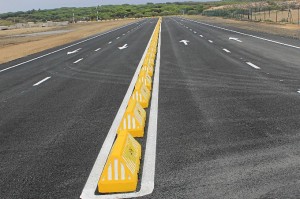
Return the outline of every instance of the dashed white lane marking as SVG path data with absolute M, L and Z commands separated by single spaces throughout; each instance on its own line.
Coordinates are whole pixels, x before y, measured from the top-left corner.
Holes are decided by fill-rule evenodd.
M 250 62 L 246 62 L 248 65 L 256 69 L 261 69 L 261 68 Z
M 193 31 L 191 28 L 190 31 Z
M 213 41 L 211 40 L 207 40 L 211 43 L 213 43 Z
M 79 59 L 77 61 L 73 62 L 75 64 L 83 60 L 83 58 Z
M 130 198 L 143 196 L 152 193 L 154 188 L 155 163 L 156 155 L 157 116 L 158 110 L 157 111 L 158 97 L 159 73 L 160 61 L 161 29 L 160 34 L 158 46 L 158 50 L 155 73 L 154 78 L 151 105 L 150 111 L 148 133 L 147 137 L 143 171 L 141 184 L 141 188 L 139 192 L 127 193 L 123 194 L 101 195 L 95 195 L 95 192 L 99 178 L 104 167 L 108 156 L 116 136 L 117 129 L 121 121 L 132 93 L 145 57 L 150 44 L 153 37 L 153 32 L 138 66 L 125 96 L 111 127 L 106 138 L 105 139 L 101 149 L 83 190 L 81 194 L 80 198 L 84 199 L 88 198 L 91 199 Z
M 0 70 L 0 73 L 14 68 L 31 62 L 42 58 L 53 54 L 69 48 L 77 45 L 91 40 L 99 37 L 110 33 L 116 31 L 125 27 L 127 27 L 135 23 L 136 22 L 134 22 L 127 25 L 123 26 L 120 27 L 106 32 L 95 36 L 84 40 L 71 45 L 65 47 L 54 51 L 40 56 L 29 60 L 15 65 L 4 69 Z
M 296 92 L 300 93 L 300 89 Z
M 50 76 L 48 77 L 47 77 L 40 81 L 34 84 L 33 86 L 37 86 L 41 84 L 51 78 L 51 76 Z
M 115 38 L 118 40 L 120 37 Z
M 95 50 L 96 52 L 100 50 L 102 48 L 99 48 Z
M 229 50 L 224 48 L 223 51 L 228 52 L 226 53 L 231 53 Z
M 121 34 L 124 36 L 125 34 L 126 33 Z
M 111 44 L 113 42 L 111 41 L 107 44 Z
M 203 35 L 198 35 L 201 37 L 203 37 Z
M 194 31 L 195 34 L 198 32 Z
M 253 35 L 237 31 L 228 29 L 213 25 L 197 21 L 186 19 L 186 20 L 201 24 L 212 27 L 223 30 L 235 33 L 242 35 L 247 36 L 258 39 L 274 43 L 285 46 L 294 48 L 299 49 L 300 49 L 300 46 L 296 46 L 292 45 L 277 41 L 261 37 L 260 37 Z

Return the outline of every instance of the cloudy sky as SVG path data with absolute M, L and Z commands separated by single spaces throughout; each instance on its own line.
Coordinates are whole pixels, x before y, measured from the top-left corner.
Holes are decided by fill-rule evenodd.
M 25 11 L 33 9 L 49 9 L 63 7 L 86 7 L 99 5 L 116 4 L 126 4 L 124 3 L 133 4 L 143 4 L 149 2 L 157 3 L 174 2 L 174 1 L 179 2 L 188 1 L 186 0 L 0 0 L 0 13 L 10 12 L 21 11 Z M 196 1 L 206 1 L 204 0 L 193 0 Z

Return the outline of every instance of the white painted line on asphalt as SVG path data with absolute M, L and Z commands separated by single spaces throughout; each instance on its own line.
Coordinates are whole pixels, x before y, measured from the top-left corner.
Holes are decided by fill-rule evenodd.
M 195 34 L 198 32 L 194 31 Z
M 256 69 L 261 69 L 261 68 L 250 62 L 246 62 L 248 65 Z
M 193 31 L 191 28 L 190 31 Z
M 76 53 L 80 50 L 82 49 L 80 48 L 79 48 L 75 50 L 70 52 L 67 52 L 67 55 Z
M 148 129 L 147 141 L 147 145 L 149 145 L 148 150 L 146 146 L 144 162 L 145 160 L 144 169 L 148 169 L 147 173 L 143 172 L 140 191 L 131 193 L 123 194 L 101 195 L 95 195 L 96 190 L 98 181 L 106 163 L 109 154 L 115 139 L 117 130 L 120 123 L 125 112 L 128 103 L 132 93 L 145 57 L 151 41 L 153 37 L 154 31 L 149 41 L 131 82 L 126 94 L 109 131 L 95 162 L 91 172 L 86 183 L 82 192 L 80 198 L 85 199 L 92 199 L 115 198 L 129 198 L 143 196 L 152 193 L 154 186 L 154 176 L 155 162 L 156 139 L 156 132 L 154 132 L 155 127 L 153 126 L 150 130 Z M 154 109 L 155 105 L 154 103 L 150 110 L 150 115 L 158 115 Z M 154 79 L 157 79 L 159 75 L 159 69 L 160 68 L 156 69 Z M 156 119 L 152 116 L 152 121 L 152 126 Z M 151 106 L 154 100 L 154 94 L 152 96 Z M 148 137 L 152 141 L 150 144 L 148 142 Z M 161 39 L 159 39 L 159 48 L 161 44 Z M 150 164 L 145 168 L 145 163 Z M 153 140 L 155 140 L 155 143 L 152 144 Z M 149 118 L 149 125 L 150 123 L 150 119 L 151 116 Z M 160 47 L 158 51 L 160 54 Z M 155 149 L 151 148 L 155 146 Z M 148 161 L 146 162 L 146 158 Z M 161 37 L 161 31 L 160 34 Z M 158 89 L 157 92 L 158 95 Z
M 201 37 L 203 37 L 203 35 L 198 35 Z
M 33 86 L 37 86 L 41 84 L 51 78 L 51 76 L 50 76 L 48 77 L 47 77 L 40 81 L 34 84 Z
M 122 26 L 118 28 L 105 32 L 95 36 L 89 38 L 73 44 L 57 50 L 51 52 L 37 57 L 21 63 L 14 65 L 4 69 L 0 70 L 0 73 L 11 69 L 31 62 L 42 58 L 50 55 L 61 51 L 77 45 L 91 40 L 107 34 L 129 26 L 133 24 L 134 24 L 134 22 L 127 25 Z
M 235 33 L 242 35 L 247 36 L 258 39 L 274 43 L 285 46 L 293 48 L 300 49 L 300 46 L 296 46 L 292 45 L 277 41 L 261 37 L 245 33 L 233 30 L 232 30 L 209 24 L 197 21 L 186 19 L 186 20 L 190 21 L 204 25 L 212 27 L 223 30 Z
M 111 44 L 113 42 L 111 41 L 107 44 Z
M 121 34 L 124 36 L 125 34 L 126 33 Z
M 118 40 L 120 37 L 115 38 Z
M 300 93 L 300 89 L 296 92 Z
M 99 48 L 95 50 L 96 52 L 100 50 L 102 48 Z
M 75 64 L 83 60 L 83 58 L 79 59 L 77 61 L 73 62 Z
M 232 53 L 230 51 L 224 48 L 223 51 L 227 52 L 228 53 Z
M 211 40 L 207 40 L 211 43 L 213 43 L 213 41 Z

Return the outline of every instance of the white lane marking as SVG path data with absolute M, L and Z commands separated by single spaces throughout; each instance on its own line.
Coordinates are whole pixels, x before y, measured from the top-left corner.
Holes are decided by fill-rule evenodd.
M 185 44 L 183 45 L 188 45 L 188 42 L 190 41 L 186 40 L 182 40 L 178 42 L 183 43 Z
M 88 198 L 89 199 L 116 198 L 129 198 L 143 196 L 152 193 L 154 186 L 154 174 L 153 177 L 153 181 L 151 176 L 154 170 L 150 170 L 143 174 L 140 191 L 132 193 L 124 194 L 100 195 L 95 195 L 95 192 L 99 178 L 102 172 L 111 149 L 115 139 L 117 130 L 120 123 L 125 112 L 128 103 L 132 93 L 139 74 L 141 68 L 151 41 L 153 37 L 154 31 L 149 41 L 142 57 L 134 75 L 131 82 L 126 94 L 110 129 L 95 162 L 91 172 L 86 183 L 82 192 L 80 198 L 84 199 Z M 147 143 L 144 160 L 148 159 L 152 159 L 153 157 L 148 157 L 154 155 L 154 161 L 146 161 L 152 164 L 147 166 L 151 168 L 153 164 L 155 167 L 155 160 L 156 140 L 156 130 L 150 129 L 151 131 L 153 130 L 153 136 L 147 135 Z M 154 109 L 155 104 L 150 110 L 150 115 L 158 111 Z M 155 136 L 155 143 L 149 143 L 149 149 L 147 149 L 148 143 L 148 139 L 154 140 Z M 157 71 L 155 71 L 154 79 L 157 79 L 159 75 Z M 159 47 L 158 51 L 160 54 L 161 39 L 159 39 Z M 156 98 L 154 96 L 154 86 L 153 88 L 152 101 Z M 159 70 L 158 66 L 156 66 L 156 70 L 160 71 Z M 151 128 L 157 128 L 155 125 Z M 150 119 L 151 115 L 149 118 L 149 125 L 150 123 Z M 150 149 L 155 146 L 155 149 Z M 160 55 L 157 55 L 157 61 L 158 57 Z M 158 82 L 155 84 L 158 85 Z M 145 168 L 145 161 L 144 166 L 145 170 Z M 161 37 L 161 31 L 160 34 Z M 151 101 L 151 107 L 152 103 Z M 143 176 L 146 175 L 146 177 Z
M 120 37 L 115 38 L 118 40 Z
M 233 40 L 238 42 L 242 42 L 240 39 L 232 37 L 229 37 L 229 40 Z
M 300 89 L 296 92 L 300 93 Z
M 40 81 L 34 84 L 33 86 L 37 86 L 41 84 L 51 78 L 51 76 L 50 76 L 48 77 L 47 77 Z
M 121 34 L 124 36 L 125 34 L 126 33 Z
M 111 41 L 107 44 L 111 44 L 113 42 Z
M 213 43 L 213 41 L 211 40 L 207 40 L 211 43 Z
M 220 27 L 205 23 L 192 20 L 186 19 L 186 20 L 201 24 L 212 27 L 219 29 L 224 30 L 235 33 L 242 35 L 247 36 L 258 39 L 274 43 L 285 46 L 293 48 L 300 49 L 300 47 L 298 46 L 296 46 L 292 45 L 277 41 L 261 37 L 245 33 L 241 32 L 228 29 Z
M 99 37 L 107 34 L 118 30 L 129 26 L 135 23 L 134 21 L 133 23 L 127 24 L 129 25 L 122 26 L 118 28 L 114 29 L 104 33 L 94 36 L 84 40 L 71 45 L 65 47 L 54 51 L 37 57 L 21 63 L 15 65 L 4 69 L 0 70 L 0 73 L 6 71 L 24 64 L 29 63 L 36 60 L 50 55 L 61 51 L 77 45 L 88 41 Z
M 195 34 L 198 32 L 194 31 Z
M 246 62 L 248 65 L 256 69 L 261 69 L 261 68 L 250 62 Z
M 190 31 L 193 31 L 191 28 Z
M 99 48 L 95 50 L 96 52 L 100 50 L 102 48 Z
M 82 49 L 80 48 L 73 51 L 69 52 L 67 52 L 67 55 L 76 53 L 80 50 Z
M 232 53 L 230 51 L 224 48 L 223 51 L 227 52 L 228 53 Z
M 198 35 L 201 37 L 203 37 L 203 35 Z
M 129 45 L 125 44 L 121 47 L 117 47 L 121 50 L 128 48 L 128 46 Z
M 79 59 L 77 61 L 73 62 L 75 64 L 83 60 L 83 58 Z

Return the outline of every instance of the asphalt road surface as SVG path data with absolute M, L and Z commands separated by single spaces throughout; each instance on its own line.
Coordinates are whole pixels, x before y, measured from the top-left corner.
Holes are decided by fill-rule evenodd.
M 0 163 L 1 167 L 0 174 L 0 198 L 30 198 L 34 199 L 43 198 L 79 198 L 80 194 L 108 131 L 123 99 L 135 71 L 153 31 L 157 19 L 146 19 L 115 31 L 31 62 L 5 71 L 0 73 Z M 0 71 L 17 64 L 62 48 L 61 47 L 44 52 L 9 63 L 0 66 Z M 120 50 L 120 48 L 126 44 L 127 48 Z M 72 54 L 67 54 L 77 50 Z
M 243 198 L 300 198 L 300 93 L 296 92 L 300 89 L 300 49 L 289 47 L 193 22 L 176 18 L 164 18 L 162 25 L 162 36 L 159 103 L 158 120 L 157 158 L 154 193 L 146 198 L 218 198 L 222 199 Z M 253 33 L 257 36 L 264 37 L 299 46 L 300 42 L 295 40 Z M 189 40 L 186 46 L 182 40 Z M 229 39 L 230 37 L 236 38 L 240 41 Z
M 162 21 L 160 74 L 155 181 L 154 193 L 143 198 L 218 198 L 222 199 L 243 198 L 300 198 L 300 48 L 300 41 L 227 27 L 227 30 L 214 27 L 175 17 L 165 17 Z M 80 194 L 103 142 L 127 90 L 132 77 L 150 38 L 157 20 L 147 19 L 28 63 L 6 70 L 4 69 L 56 50 L 54 49 L 17 60 L 0 66 L 0 97 L 0 198 L 79 198 Z M 128 48 L 121 49 L 126 43 Z

